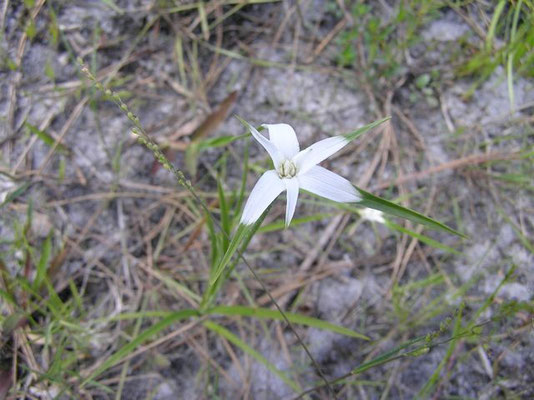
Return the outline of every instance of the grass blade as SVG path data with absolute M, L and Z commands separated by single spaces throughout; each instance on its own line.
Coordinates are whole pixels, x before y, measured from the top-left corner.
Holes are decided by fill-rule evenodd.
M 406 234 L 428 245 L 442 250 L 456 255 L 461 255 L 461 253 L 456 250 L 433 239 L 425 235 L 416 233 L 390 221 L 386 221 L 386 225 L 390 228 Z
M 31 183 L 25 182 L 12 192 L 7 195 L 2 203 L 0 203 L 0 208 L 1 208 L 8 204 L 18 197 L 22 195 L 27 190 Z
M 27 122 L 23 123 L 29 131 L 34 134 L 44 143 L 51 148 L 55 145 L 56 141 L 54 138 L 47 133 L 39 129 L 35 126 Z M 69 150 L 64 144 L 57 142 L 57 150 L 65 154 L 69 154 Z
M 223 251 L 226 251 L 229 245 L 229 239 L 231 231 L 230 216 L 229 214 L 230 212 L 227 201 L 222 184 L 222 180 L 220 177 L 217 181 L 217 188 L 219 203 L 221 223 L 222 233 L 222 239 Z
M 460 336 L 462 324 L 461 325 L 463 306 L 462 302 L 458 311 L 456 319 L 453 330 L 452 338 L 450 342 L 445 356 L 440 362 L 426 383 L 421 389 L 415 398 L 427 398 L 431 393 L 437 382 L 444 367 L 448 364 L 451 357 L 452 357 Z
M 51 236 L 49 234 L 43 243 L 41 250 L 41 255 L 39 261 L 37 265 L 36 275 L 33 284 L 33 290 L 38 291 L 47 273 L 47 268 L 49 264 L 50 257 L 52 248 L 51 240 Z
M 346 134 L 342 135 L 348 140 L 351 141 L 355 139 L 373 128 L 387 121 L 392 118 L 389 116 L 379 120 L 371 123 L 360 128 L 353 132 Z
M 432 229 L 446 232 L 454 234 L 463 238 L 467 238 L 467 236 L 441 223 L 412 210 L 386 200 L 372 194 L 356 187 L 356 188 L 362 197 L 361 201 L 356 204 L 381 211 L 387 214 L 406 219 L 416 223 L 424 225 Z
M 264 308 L 255 308 L 244 306 L 217 306 L 207 311 L 208 314 L 216 314 L 232 316 L 236 315 L 266 319 L 285 321 L 281 314 L 276 310 L 272 310 Z M 287 313 L 286 311 L 285 315 L 290 322 L 320 329 L 330 331 L 351 337 L 366 340 L 370 340 L 367 336 L 346 328 L 315 318 L 305 316 L 293 313 Z
M 216 137 L 212 138 L 208 138 L 203 140 L 198 143 L 198 149 L 203 150 L 209 148 L 214 148 L 223 147 L 236 141 L 251 136 L 248 132 L 247 134 L 238 135 L 238 136 L 229 135 Z
M 204 326 L 223 337 L 238 347 L 244 352 L 248 354 L 266 367 L 270 371 L 278 377 L 296 392 L 301 390 L 297 384 L 289 378 L 288 378 L 284 372 L 276 368 L 276 366 L 271 363 L 261 354 L 255 350 L 227 329 L 211 321 L 205 321 Z
M 81 383 L 80 387 L 85 386 L 90 381 L 121 361 L 125 357 L 133 351 L 134 351 L 136 347 L 140 345 L 150 338 L 156 335 L 174 323 L 187 318 L 200 315 L 196 310 L 186 309 L 172 314 L 148 328 L 123 346 L 106 360 Z

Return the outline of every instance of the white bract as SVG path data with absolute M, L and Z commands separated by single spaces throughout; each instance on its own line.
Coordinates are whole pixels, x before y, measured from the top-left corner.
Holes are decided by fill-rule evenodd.
M 255 138 L 265 149 L 272 159 L 275 169 L 265 172 L 257 182 L 249 196 L 242 215 L 241 222 L 246 225 L 253 224 L 281 192 L 287 190 L 287 200 L 285 220 L 286 226 L 289 225 L 294 214 L 300 188 L 320 196 L 338 202 L 357 202 L 361 200 L 361 196 L 352 184 L 344 178 L 318 165 L 322 161 L 338 151 L 351 141 L 345 136 L 336 136 L 321 140 L 301 151 L 295 132 L 289 124 L 267 124 L 261 125 L 268 130 L 269 140 L 255 128 L 245 121 L 241 120 L 247 127 Z
M 359 213 L 362 219 L 363 219 L 374 222 L 385 224 L 385 220 L 383 212 L 380 211 L 375 209 L 365 208 L 361 210 L 360 209 Z

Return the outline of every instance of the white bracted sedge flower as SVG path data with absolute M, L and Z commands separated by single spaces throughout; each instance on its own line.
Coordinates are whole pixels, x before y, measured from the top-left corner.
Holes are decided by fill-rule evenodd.
M 375 209 L 367 208 L 365 208 L 361 210 L 360 209 L 359 213 L 362 219 L 383 224 L 387 223 L 386 222 L 383 212 L 380 211 Z
M 274 165 L 274 170 L 269 170 L 262 175 L 254 187 L 246 203 L 240 222 L 246 225 L 255 223 L 266 209 L 283 191 L 287 191 L 287 200 L 285 220 L 286 228 L 290 223 L 294 214 L 300 188 L 322 197 L 338 202 L 357 202 L 361 200 L 360 194 L 348 180 L 318 165 L 321 162 L 338 151 L 351 142 L 360 132 L 358 131 L 354 134 L 334 136 L 317 142 L 301 151 L 294 129 L 289 124 L 263 124 L 262 126 L 268 130 L 269 140 L 249 123 L 238 117 L 243 124 L 248 128 L 253 136 L 265 149 L 269 153 Z M 369 129 L 373 126 L 368 126 L 365 130 Z

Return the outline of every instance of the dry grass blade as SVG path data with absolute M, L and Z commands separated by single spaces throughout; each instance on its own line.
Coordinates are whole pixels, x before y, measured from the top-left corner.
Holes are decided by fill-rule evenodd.
M 394 180 L 389 181 L 373 186 L 373 190 L 378 190 L 387 188 L 391 186 L 397 186 L 409 182 L 424 179 L 434 174 L 450 169 L 457 169 L 473 165 L 481 164 L 493 161 L 501 161 L 517 159 L 521 156 L 518 152 L 508 153 L 493 152 L 495 153 L 483 154 L 475 154 L 458 159 L 443 163 L 438 165 L 416 173 L 408 174 Z

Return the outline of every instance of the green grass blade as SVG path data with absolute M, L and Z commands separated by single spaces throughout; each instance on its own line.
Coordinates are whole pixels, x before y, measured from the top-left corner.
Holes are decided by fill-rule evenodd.
M 208 235 L 210 242 L 210 270 L 214 270 L 223 252 L 220 237 L 217 233 L 213 220 L 208 214 L 205 214 L 205 218 Z
M 495 9 L 486 37 L 485 46 L 486 51 L 491 51 L 493 43 L 493 39 L 495 36 L 497 26 L 500 16 L 503 11 L 507 1 L 505 0 L 500 0 L 500 1 Z
M 297 383 L 289 378 L 284 372 L 276 368 L 276 366 L 271 363 L 261 354 L 255 350 L 227 329 L 211 321 L 204 321 L 204 326 L 223 337 L 262 364 L 270 371 L 278 377 L 296 392 L 301 390 Z
M 229 245 L 227 250 L 224 255 L 220 261 L 217 265 L 213 273 L 210 277 L 209 285 L 212 287 L 222 274 L 225 268 L 228 264 L 238 248 L 242 240 L 245 236 L 245 234 L 250 228 L 249 226 L 239 225 L 238 229 L 234 235 Z
M 330 217 L 334 215 L 333 213 L 319 213 L 308 216 L 297 218 L 293 218 L 291 222 L 292 227 L 309 222 L 317 221 L 325 219 Z M 286 229 L 284 220 L 280 220 L 263 226 L 257 231 L 263 233 L 277 231 Z
M 210 305 L 219 289 L 223 283 L 230 275 L 240 258 L 235 258 L 232 264 L 228 267 L 233 255 L 238 251 L 240 245 L 240 252 L 243 253 L 246 249 L 250 241 L 261 225 L 270 208 L 269 206 L 267 209 L 257 221 L 252 225 L 247 226 L 240 224 L 230 244 L 229 248 L 215 268 L 211 273 L 209 286 L 204 294 L 200 309 L 201 310 L 206 310 Z M 211 281 L 211 277 L 215 278 Z
M 39 129 L 35 126 L 27 122 L 23 123 L 29 131 L 37 136 L 44 143 L 48 146 L 52 147 L 56 144 L 56 140 L 51 136 L 47 133 Z M 69 154 L 69 149 L 64 145 L 58 142 L 57 145 L 57 150 L 65 154 Z
M 363 199 L 356 204 L 375 209 L 394 216 L 409 220 L 416 223 L 424 225 L 432 229 L 446 232 L 454 234 L 463 238 L 467 238 L 467 236 L 441 223 L 412 210 L 373 195 L 370 193 L 356 187 Z
M 185 152 L 185 162 L 187 170 L 188 170 L 192 177 L 196 177 L 199 148 L 198 143 L 194 142 L 191 142 L 187 148 Z
M 453 355 L 455 349 L 459 339 L 461 335 L 461 331 L 462 323 L 461 325 L 463 306 L 463 302 L 458 311 L 455 323 L 453 330 L 452 338 L 450 342 L 445 356 L 440 362 L 426 383 L 421 389 L 415 398 L 427 398 L 431 395 L 433 387 L 435 387 L 438 380 L 444 367 L 448 364 L 450 359 Z
M 219 203 L 220 215 L 221 221 L 222 237 L 223 251 L 225 252 L 229 245 L 229 239 L 231 231 L 230 220 L 230 211 L 228 206 L 227 201 L 222 184 L 222 178 L 217 179 L 217 188 Z
M 392 118 L 389 116 L 379 120 L 371 123 L 360 128 L 353 132 L 342 135 L 348 140 L 351 141 L 355 139 L 373 128 L 381 124 L 386 121 L 387 121 Z
M 389 351 L 388 351 L 377 357 L 355 368 L 350 372 L 355 375 L 362 373 L 374 367 L 387 363 L 396 359 L 402 356 L 401 351 L 417 343 L 425 340 L 427 336 L 421 336 L 416 338 L 402 344 Z M 420 348 L 416 349 L 416 351 L 426 347 L 425 345 Z
M 158 279 L 171 289 L 176 292 L 184 295 L 198 302 L 202 299 L 198 294 L 194 292 L 189 288 L 185 284 L 178 281 L 172 277 L 154 268 L 151 273 Z
M 513 113 L 515 109 L 515 103 L 513 83 L 513 63 L 515 51 L 511 51 L 507 57 L 507 80 L 508 90 L 511 112 Z M 510 45 L 513 46 L 516 39 L 516 35 L 519 16 L 522 5 L 523 0 L 519 0 L 515 7 L 510 35 Z
M 136 349 L 140 345 L 152 337 L 156 335 L 174 323 L 190 317 L 198 316 L 199 315 L 198 311 L 190 309 L 179 311 L 172 314 L 148 328 L 123 346 L 106 360 L 81 383 L 81 387 L 83 387 L 90 381 L 94 379 L 105 371 L 118 363 L 125 357 Z
M 249 154 L 249 142 L 247 141 L 245 145 L 243 156 L 243 166 L 240 189 L 238 193 L 237 202 L 234 208 L 235 210 L 233 217 L 233 225 L 238 217 L 239 217 L 241 210 L 242 205 L 244 200 L 247 182 Z M 245 136 L 249 136 L 248 132 Z
M 31 183 L 25 182 L 12 192 L 8 194 L 4 200 L 0 205 L 0 209 L 1 208 L 8 204 L 18 197 L 22 195 L 27 190 Z
M 425 235 L 414 232 L 403 227 L 390 221 L 386 221 L 386 225 L 390 228 L 406 234 L 428 245 L 442 250 L 456 255 L 461 255 L 461 253 L 456 250 L 433 239 Z
M 204 139 L 198 143 L 198 150 L 204 150 L 208 148 L 216 148 L 223 147 L 241 139 L 247 138 L 251 134 L 247 133 L 241 135 L 235 136 L 231 135 L 227 136 L 221 136 L 212 138 Z
M 236 315 L 256 318 L 277 320 L 282 321 L 286 321 L 277 310 L 272 310 L 264 308 L 255 308 L 244 306 L 217 306 L 207 311 L 208 314 L 218 314 L 232 316 Z M 293 313 L 285 313 L 288 320 L 293 323 L 330 331 L 351 337 L 366 340 L 370 340 L 367 336 L 346 328 L 315 318 L 305 316 Z
M 37 265 L 36 275 L 33 284 L 33 290 L 38 291 L 46 275 L 52 249 L 51 236 L 49 235 L 44 241 L 41 249 L 41 253 L 39 261 Z

